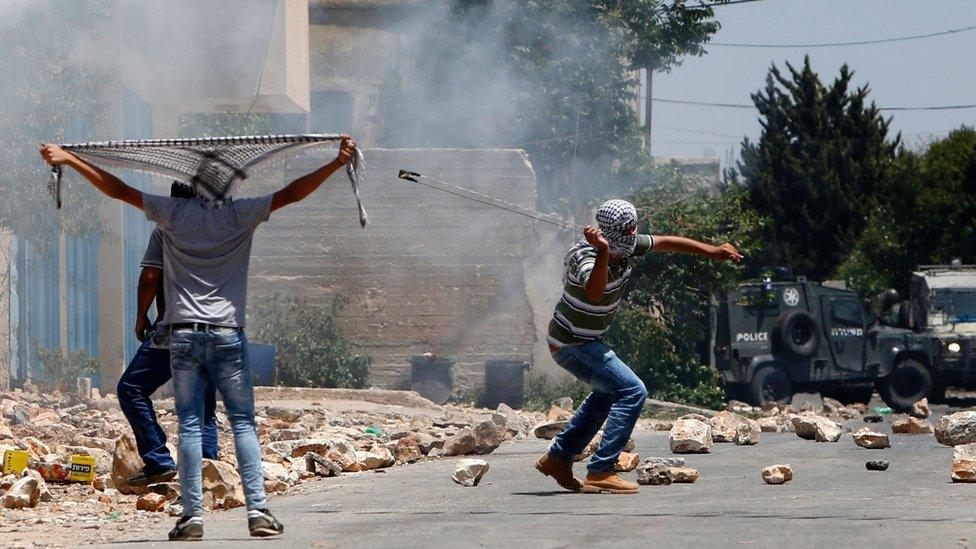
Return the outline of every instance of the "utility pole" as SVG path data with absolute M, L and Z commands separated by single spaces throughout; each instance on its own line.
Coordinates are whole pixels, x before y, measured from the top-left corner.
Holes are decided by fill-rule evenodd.
M 644 96 L 645 106 L 644 118 L 645 146 L 650 155 L 652 151 L 652 88 L 653 72 L 651 68 L 645 68 L 645 83 Z

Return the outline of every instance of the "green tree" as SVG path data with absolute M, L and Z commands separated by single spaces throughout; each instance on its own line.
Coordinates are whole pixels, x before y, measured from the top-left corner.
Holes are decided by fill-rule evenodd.
M 653 254 L 637 264 L 627 295 L 607 339 L 622 359 L 629 364 L 645 383 L 650 394 L 655 398 L 718 407 L 725 400 L 717 375 L 709 366 L 710 305 L 714 294 L 731 288 L 741 279 L 744 267 L 729 263 L 718 263 L 705 257 L 673 254 Z M 643 218 L 651 220 L 639 228 L 641 232 L 681 235 L 716 244 L 732 242 L 747 256 L 761 249 L 761 233 L 768 225 L 768 221 L 748 207 L 746 193 L 740 188 L 729 188 L 719 197 L 710 196 L 706 190 L 695 190 L 695 182 L 684 176 L 675 168 L 659 168 L 660 186 L 639 192 L 635 197 L 635 204 Z
M 872 210 L 866 229 L 845 261 L 838 269 L 838 275 L 851 281 L 853 286 L 867 295 L 874 295 L 891 286 L 906 294 L 911 273 L 919 264 L 944 264 L 961 257 L 968 264 L 976 261 L 976 130 L 964 126 L 920 151 L 901 150 L 893 167 L 892 175 L 884 184 L 881 195 L 887 197 Z
M 784 74 L 774 65 L 767 76 L 765 88 L 751 96 L 761 116 L 762 132 L 757 143 L 745 138 L 738 168 L 744 183 L 750 190 L 750 204 L 771 219 L 766 237 L 768 245 L 763 259 L 769 263 L 789 264 L 796 273 L 823 280 L 833 274 L 866 227 L 869 215 L 878 206 L 879 192 L 889 177 L 900 136 L 888 139 L 889 122 L 872 102 L 868 102 L 869 87 L 852 88 L 853 73 L 845 64 L 833 82 L 826 87 L 813 70 L 808 56 L 799 70 L 787 63 L 788 74 Z
M 641 0 L 527 0 L 457 1 L 444 8 L 442 16 L 425 23 L 425 36 L 409 58 L 420 60 L 413 66 L 401 66 L 389 76 L 379 96 L 379 141 L 385 146 L 520 146 L 528 151 L 540 181 L 540 204 L 569 211 L 605 195 L 626 193 L 650 177 L 650 158 L 644 148 L 636 109 L 636 68 L 648 67 L 663 70 L 677 63 L 682 55 L 704 53 L 701 45 L 718 27 L 709 8 L 689 10 L 682 3 Z
M 276 384 L 285 386 L 316 387 L 363 388 L 366 384 L 371 357 L 354 354 L 340 332 L 336 322 L 340 305 L 338 297 L 327 307 L 315 306 L 300 298 L 280 298 L 276 296 L 258 301 L 253 307 L 248 320 L 253 340 L 275 346 L 277 350 L 277 367 Z

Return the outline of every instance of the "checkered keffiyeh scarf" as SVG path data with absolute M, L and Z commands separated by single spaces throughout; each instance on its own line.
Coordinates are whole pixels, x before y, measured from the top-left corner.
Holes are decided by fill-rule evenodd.
M 129 169 L 165 176 L 193 185 L 199 194 L 208 198 L 219 199 L 228 196 L 237 182 L 247 178 L 254 169 L 289 154 L 297 154 L 338 142 L 342 137 L 338 134 L 304 134 L 176 139 L 134 140 L 65 144 L 60 146 L 86 161 L 99 166 Z M 367 215 L 359 195 L 358 187 L 365 170 L 365 162 L 361 152 L 357 149 L 356 156 L 347 163 L 347 171 L 357 202 L 360 222 L 365 228 Z M 60 207 L 60 169 L 54 168 L 49 189 Z
M 638 223 L 637 211 L 633 204 L 621 199 L 612 199 L 601 205 L 596 214 L 597 223 L 603 235 L 607 240 L 610 247 L 610 253 L 619 258 L 626 258 L 633 254 L 636 247 L 636 235 L 624 234 Z M 568 266 L 575 256 L 585 249 L 591 247 L 586 239 L 582 238 L 570 249 L 565 258 L 564 263 Z

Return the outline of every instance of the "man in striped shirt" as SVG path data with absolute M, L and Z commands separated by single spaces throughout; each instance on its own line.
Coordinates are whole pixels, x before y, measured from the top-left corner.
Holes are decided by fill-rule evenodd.
M 548 341 L 554 360 L 577 378 L 591 385 L 593 390 L 579 407 L 565 430 L 556 437 L 550 449 L 535 465 L 539 471 L 554 478 L 565 489 L 593 493 L 636 493 L 638 485 L 621 479 L 614 471 L 614 467 L 640 415 L 647 393 L 644 383 L 601 339 L 610 326 L 631 273 L 633 259 L 653 251 L 704 255 L 720 261 L 739 261 L 742 257 L 732 244 L 714 246 L 683 237 L 636 235 L 638 219 L 635 207 L 627 201 L 615 199 L 602 204 L 596 215 L 598 227 L 586 226 L 583 238 L 569 250 L 565 260 L 564 290 L 549 326 Z M 572 464 L 575 456 L 582 452 L 605 423 L 604 437 L 589 463 L 586 480 L 582 483 L 572 475 Z

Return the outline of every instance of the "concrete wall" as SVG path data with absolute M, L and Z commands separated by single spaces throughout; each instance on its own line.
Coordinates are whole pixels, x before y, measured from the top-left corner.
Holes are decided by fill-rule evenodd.
M 526 270 L 538 270 L 536 255 L 540 243 L 535 221 L 395 178 L 399 168 L 405 168 L 491 194 L 534 209 L 536 190 L 535 176 L 523 153 L 515 150 L 430 150 L 366 150 L 369 169 L 362 193 L 372 223 L 364 230 L 359 227 L 354 200 L 344 174 L 337 174 L 307 200 L 280 211 L 256 233 L 250 275 L 250 292 L 252 301 L 273 293 L 301 296 L 326 304 L 336 294 L 345 301 L 340 323 L 348 339 L 375 360 L 369 378 L 374 387 L 397 387 L 409 378 L 409 357 L 429 352 L 456 357 L 455 386 L 469 387 L 480 384 L 486 359 L 513 358 L 531 362 L 541 326 L 533 309 L 541 300 L 529 300 L 526 293 Z M 242 194 L 252 195 L 270 191 L 330 160 L 335 152 L 325 151 L 297 159 L 261 182 L 242 186 Z M 558 294 L 554 293 L 542 317 L 547 317 Z

